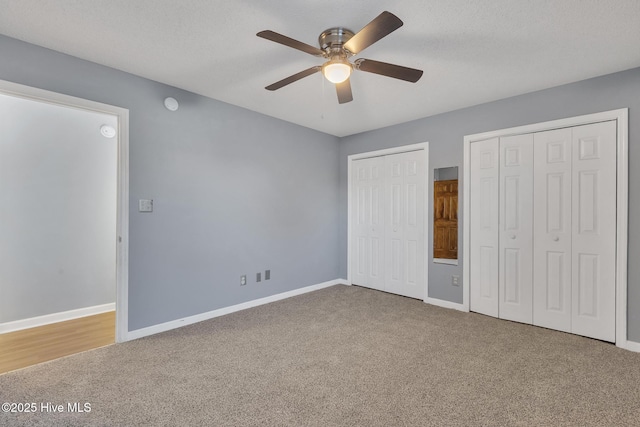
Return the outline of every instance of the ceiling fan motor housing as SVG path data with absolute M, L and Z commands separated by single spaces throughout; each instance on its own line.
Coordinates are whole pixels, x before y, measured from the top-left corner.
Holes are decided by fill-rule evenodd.
M 335 27 L 326 30 L 321 33 L 318 39 L 321 49 L 327 52 L 328 57 L 341 52 L 346 52 L 350 57 L 351 53 L 343 49 L 343 45 L 355 35 L 351 30 L 341 27 Z

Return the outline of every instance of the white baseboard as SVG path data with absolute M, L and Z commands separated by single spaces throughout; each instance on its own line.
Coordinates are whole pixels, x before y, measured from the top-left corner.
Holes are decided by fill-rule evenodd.
M 0 334 L 36 327 L 42 326 L 54 323 L 85 317 L 115 310 L 115 302 L 106 304 L 88 307 L 40 316 L 14 321 L 2 323 L 0 325 Z
M 347 284 L 343 278 L 333 280 L 278 294 L 242 303 L 187 317 L 155 325 L 128 332 L 126 338 L 127 341 L 136 339 L 174 329 L 184 326 L 247 309 L 277 301 L 306 293 L 329 287 L 340 284 Z
M 423 302 L 430 304 L 445 308 L 457 310 L 460 311 L 467 312 L 469 311 L 465 309 L 463 304 L 457 303 L 452 302 L 435 298 L 426 297 Z
M 633 352 L 640 352 L 640 343 L 632 341 L 627 340 L 622 343 L 616 343 L 619 347 Z

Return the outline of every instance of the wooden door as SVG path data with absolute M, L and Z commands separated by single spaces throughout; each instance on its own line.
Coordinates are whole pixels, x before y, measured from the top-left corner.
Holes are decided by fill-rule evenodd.
M 434 252 L 433 257 L 443 259 L 458 259 L 458 221 L 457 217 L 458 203 L 458 180 L 452 180 L 434 181 L 434 235 L 433 248 Z

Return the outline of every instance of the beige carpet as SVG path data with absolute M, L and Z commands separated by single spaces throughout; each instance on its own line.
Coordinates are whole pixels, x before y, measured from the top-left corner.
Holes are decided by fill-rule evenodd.
M 121 426 L 242 426 L 246 425 L 311 426 L 640 426 L 640 356 L 606 343 L 549 330 L 431 306 L 419 301 L 356 287 L 336 286 L 131 342 L 95 350 L 0 376 L 0 402 L 36 402 L 39 414 L 0 413 L 0 425 Z M 91 413 L 40 413 L 40 404 L 49 402 L 66 406 L 68 402 L 90 403 Z

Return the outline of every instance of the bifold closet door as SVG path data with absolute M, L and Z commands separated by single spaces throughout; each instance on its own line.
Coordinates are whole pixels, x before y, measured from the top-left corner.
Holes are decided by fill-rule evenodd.
M 499 263 L 499 318 L 526 323 L 532 323 L 533 244 L 533 133 L 499 138 L 500 154 L 500 168 L 499 172 L 500 186 L 500 220 L 499 243 L 500 250 Z
M 499 266 L 499 141 L 498 138 L 475 142 L 470 146 L 470 214 L 470 309 L 475 312 L 497 317 L 499 313 L 499 282 L 498 278 Z
M 598 123 L 572 128 L 572 244 L 573 248 L 572 269 L 572 333 L 609 341 L 615 342 L 616 224 L 616 121 Z
M 567 128 L 538 133 L 534 135 L 534 224 L 535 236 L 534 259 L 533 314 L 533 325 L 541 326 L 571 333 L 572 267 L 572 129 Z
M 410 152 L 357 160 L 352 162 L 351 207 L 351 280 L 354 284 L 423 300 L 425 289 L 425 232 L 424 228 L 425 202 L 425 171 L 424 150 Z
M 470 309 L 474 311 L 506 319 L 529 323 L 607 341 L 615 342 L 617 178 L 617 121 L 609 121 L 586 125 L 471 143 L 470 188 Z
M 352 207 L 351 211 L 352 237 L 351 269 L 352 283 L 380 290 L 384 290 L 384 252 L 385 248 L 384 193 L 385 189 L 384 172 L 384 157 L 376 157 L 354 161 L 352 165 Z
M 386 194 L 387 201 L 385 205 L 386 231 L 385 269 L 386 273 L 385 291 L 420 299 L 424 299 L 424 273 L 425 259 L 424 218 L 425 203 L 424 194 L 425 177 L 424 152 L 419 151 L 403 153 L 385 156 Z

